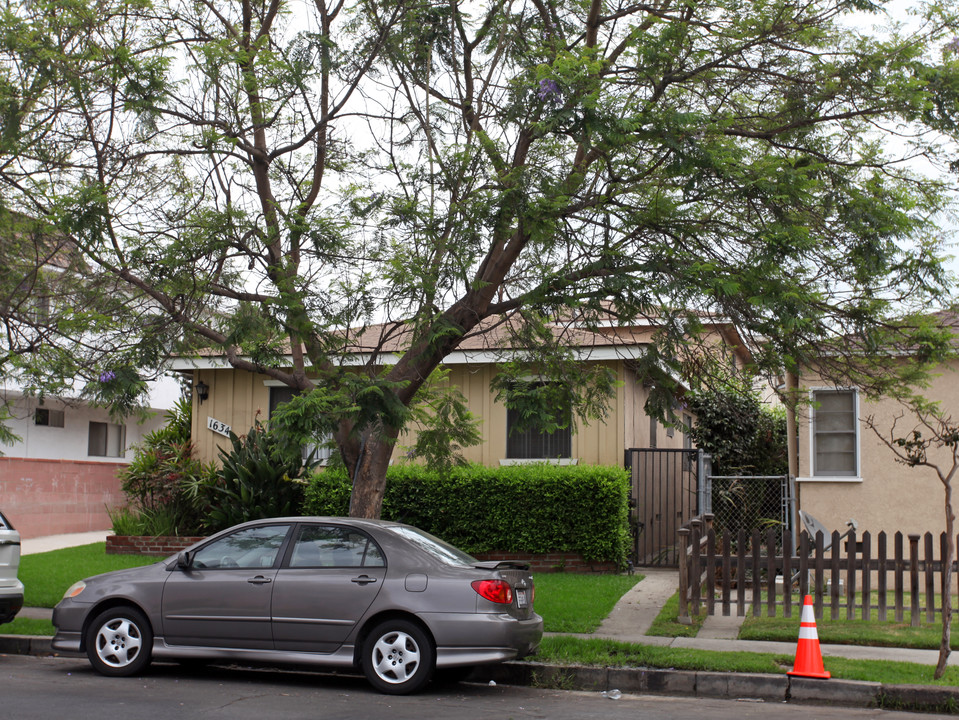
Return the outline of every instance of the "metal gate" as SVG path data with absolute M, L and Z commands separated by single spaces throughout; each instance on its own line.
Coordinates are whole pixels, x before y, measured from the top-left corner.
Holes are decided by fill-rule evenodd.
M 711 511 L 711 492 L 705 479 L 710 475 L 710 457 L 701 450 L 634 448 L 625 451 L 625 464 L 631 476 L 631 524 L 634 542 L 633 564 L 645 566 L 678 567 L 679 557 L 677 544 L 679 528 L 696 515 Z

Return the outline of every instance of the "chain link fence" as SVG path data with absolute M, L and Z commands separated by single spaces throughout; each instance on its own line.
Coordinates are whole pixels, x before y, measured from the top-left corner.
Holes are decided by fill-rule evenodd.
M 793 479 L 787 476 L 706 476 L 711 507 L 704 511 L 714 513 L 713 526 L 718 537 L 729 532 L 734 539 L 742 529 L 749 535 L 754 529 L 765 530 L 771 526 L 794 534 L 794 510 L 795 496 Z

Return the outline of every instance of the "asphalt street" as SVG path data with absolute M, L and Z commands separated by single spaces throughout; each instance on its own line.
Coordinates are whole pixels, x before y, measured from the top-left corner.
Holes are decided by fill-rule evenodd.
M 102 720 L 106 717 L 121 717 L 131 720 L 175 720 L 181 718 L 248 720 L 298 718 L 419 720 L 423 718 L 467 719 L 471 718 L 577 720 L 600 718 L 604 720 L 703 720 L 768 720 L 771 715 L 782 720 L 818 720 L 874 718 L 887 720 L 947 717 L 865 709 L 628 694 L 614 700 L 596 692 L 579 692 L 469 683 L 430 687 L 426 692 L 410 697 L 389 697 L 374 692 L 362 678 L 270 669 L 202 667 L 157 664 L 143 677 L 114 679 L 95 675 L 86 659 L 6 655 L 0 655 L 0 716 L 14 720 L 45 720 L 68 717 L 72 720 Z

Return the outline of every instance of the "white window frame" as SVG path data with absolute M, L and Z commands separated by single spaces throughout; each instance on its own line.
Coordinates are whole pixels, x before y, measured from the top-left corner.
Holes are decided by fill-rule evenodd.
M 800 479 L 806 482 L 862 483 L 860 396 L 858 388 L 848 387 L 822 386 L 809 388 L 810 413 L 808 447 L 809 445 L 809 476 Z M 855 439 L 855 460 L 856 466 L 854 475 L 834 475 L 816 474 L 816 416 L 818 409 L 816 405 L 816 394 L 826 392 L 851 392 L 853 396 L 853 404 Z

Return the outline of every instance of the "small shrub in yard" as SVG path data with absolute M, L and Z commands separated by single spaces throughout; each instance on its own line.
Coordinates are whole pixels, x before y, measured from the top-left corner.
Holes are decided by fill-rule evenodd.
M 190 441 L 191 410 L 188 401 L 180 399 L 169 413 L 167 425 L 145 436 L 143 444 L 136 449 L 132 462 L 120 471 L 121 487 L 129 502 L 129 507 L 108 509 L 116 535 L 196 535 L 202 525 L 204 509 L 189 491 L 194 483 L 210 475 L 213 470 L 195 458 L 193 445 Z
M 589 561 L 611 561 L 624 567 L 628 554 L 628 476 L 622 468 L 591 466 L 562 467 L 542 464 L 495 468 L 473 465 L 438 474 L 418 465 L 393 466 L 388 471 L 382 518 L 413 524 L 471 553 L 495 551 L 531 553 L 578 552 Z M 307 490 L 303 512 L 318 515 L 343 515 L 349 511 L 350 484 L 345 472 L 327 470 L 313 477 Z
M 209 508 L 205 521 L 206 530 L 213 532 L 250 520 L 299 514 L 306 484 L 304 477 L 308 475 L 312 464 L 305 465 L 299 448 L 283 441 L 258 423 L 242 438 L 231 433 L 232 450 L 228 453 L 221 450 L 220 457 L 222 466 L 214 478 L 197 484 L 194 492 Z

